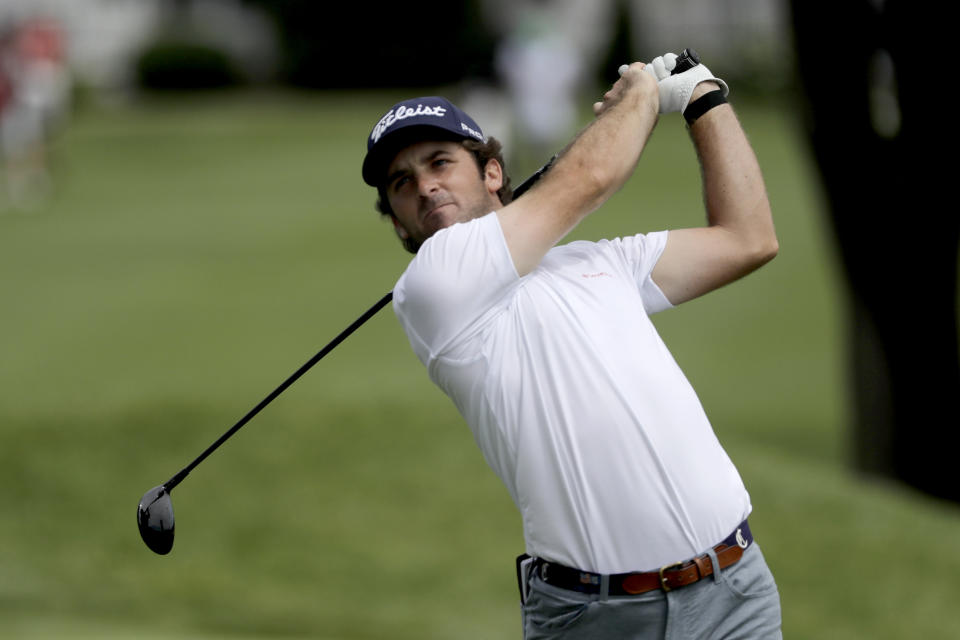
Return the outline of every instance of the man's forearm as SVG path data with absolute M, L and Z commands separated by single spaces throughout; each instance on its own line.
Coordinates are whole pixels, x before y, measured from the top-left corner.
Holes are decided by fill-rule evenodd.
M 595 120 L 575 138 L 559 156 L 554 169 L 558 181 L 564 180 L 563 174 L 587 173 L 599 190 L 600 204 L 621 187 L 630 176 L 635 168 L 643 149 L 657 121 L 658 116 L 656 99 L 651 99 L 651 94 L 637 88 L 618 97 L 614 102 L 606 104 Z
M 709 225 L 722 227 L 734 233 L 753 250 L 763 253 L 769 251 L 776 252 L 776 239 L 769 202 L 758 162 L 745 134 L 731 106 L 723 104 L 710 109 L 690 125 L 690 132 L 701 164 L 706 212 Z M 691 99 L 691 104 L 701 95 L 718 87 L 714 83 L 706 82 L 697 87 Z
M 522 275 L 535 267 L 546 252 L 575 227 L 583 218 L 601 205 L 623 185 L 633 171 L 658 117 L 658 97 L 656 81 L 642 70 L 642 63 L 626 73 L 594 108 L 598 118 L 581 132 L 559 156 L 549 171 L 526 195 L 497 212 L 517 271 Z
M 704 112 L 689 128 L 700 160 L 708 225 L 704 227 L 675 229 L 670 232 L 666 246 L 652 273 L 653 279 L 673 304 L 679 304 L 719 288 L 748 274 L 773 258 L 778 250 L 770 208 L 758 163 L 732 108 L 727 104 L 720 104 Z M 717 89 L 715 84 L 706 82 L 696 87 L 691 104 L 704 92 Z

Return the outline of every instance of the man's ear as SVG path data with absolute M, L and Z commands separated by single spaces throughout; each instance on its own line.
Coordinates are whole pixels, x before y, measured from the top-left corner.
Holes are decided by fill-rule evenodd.
M 405 241 L 410 237 L 409 233 L 401 224 L 395 215 L 391 215 L 391 219 L 393 223 L 395 231 L 397 235 L 400 239 Z
M 503 168 L 497 160 L 491 158 L 487 162 L 484 172 L 484 182 L 488 192 L 494 195 L 502 188 L 504 180 L 503 172 Z

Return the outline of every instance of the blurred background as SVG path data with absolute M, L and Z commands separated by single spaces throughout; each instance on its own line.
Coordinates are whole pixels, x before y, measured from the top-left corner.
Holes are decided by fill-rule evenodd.
M 524 550 L 519 518 L 449 401 L 432 386 L 389 310 L 379 313 L 176 488 L 177 540 L 170 556 L 155 556 L 138 539 L 134 504 L 146 490 L 167 480 L 389 289 L 410 259 L 373 207 L 375 196 L 358 175 L 370 129 L 388 107 L 406 96 L 443 94 L 457 102 L 508 149 L 508 172 L 520 183 L 584 126 L 620 64 L 690 47 L 724 80 L 764 171 L 782 247 L 778 259 L 749 278 L 654 319 L 693 384 L 754 499 L 751 525 L 780 584 L 787 638 L 960 638 L 959 581 L 960 490 L 950 446 L 958 421 L 957 273 L 960 220 L 949 198 L 949 113 L 935 117 L 946 24 L 921 4 L 878 0 L 842 3 L 747 0 L 553 0 L 327 4 L 292 0 L 0 0 L 0 637 L 268 638 L 513 638 L 521 636 L 513 557 Z M 680 116 L 663 116 L 631 182 L 571 236 L 592 239 L 699 224 L 703 218 L 697 162 Z

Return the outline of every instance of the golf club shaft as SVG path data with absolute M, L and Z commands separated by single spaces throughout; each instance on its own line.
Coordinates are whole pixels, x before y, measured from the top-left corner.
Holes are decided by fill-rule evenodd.
M 260 402 L 192 462 L 166 482 L 163 486 L 167 491 L 171 491 L 178 484 L 200 463 L 292 384 L 344 340 L 372 317 L 383 307 L 392 300 L 393 295 L 392 291 L 385 295 L 356 320 L 339 334 Z
M 169 493 L 175 487 L 197 466 L 270 403 L 338 345 L 372 317 L 392 300 L 394 292 L 390 291 L 332 340 L 277 387 L 194 460 L 161 486 Z M 549 161 L 517 187 L 512 194 L 517 199 L 544 175 L 558 156 L 554 155 Z M 700 60 L 695 51 L 685 48 L 678 58 L 673 73 L 680 73 L 698 64 Z
M 390 291 L 296 371 L 283 382 L 194 460 L 162 485 L 167 492 L 171 491 L 197 466 L 271 402 L 311 368 L 320 360 L 391 301 L 394 293 Z M 515 191 L 523 192 L 541 177 L 551 164 L 552 160 L 521 184 Z

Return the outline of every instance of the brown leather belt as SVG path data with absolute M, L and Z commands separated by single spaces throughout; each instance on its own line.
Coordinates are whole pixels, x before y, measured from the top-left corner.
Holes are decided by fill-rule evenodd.
M 686 561 L 667 565 L 657 571 L 614 574 L 609 575 L 609 595 L 636 595 L 662 588 L 666 592 L 692 584 L 714 573 L 713 563 L 707 553 Z M 553 586 L 585 593 L 600 593 L 604 576 L 571 568 L 535 557 L 532 568 L 544 582 Z M 738 562 L 753 539 L 746 519 L 722 542 L 713 547 L 721 570 Z

